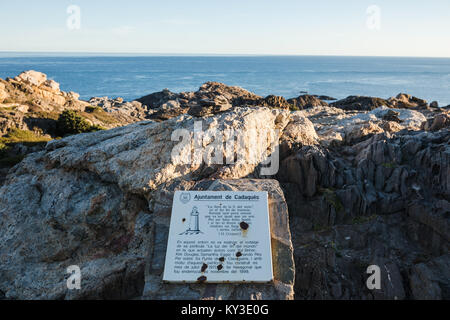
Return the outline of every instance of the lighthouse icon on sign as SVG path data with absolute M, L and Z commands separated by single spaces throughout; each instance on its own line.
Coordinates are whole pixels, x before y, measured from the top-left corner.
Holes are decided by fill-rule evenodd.
M 193 207 L 192 212 L 191 210 L 190 218 L 189 229 L 179 235 L 197 235 L 202 233 L 199 228 L 199 212 L 197 207 Z

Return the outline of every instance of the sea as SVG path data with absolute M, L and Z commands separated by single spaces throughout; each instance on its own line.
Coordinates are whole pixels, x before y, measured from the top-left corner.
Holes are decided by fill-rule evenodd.
M 339 99 L 352 95 L 360 95 L 387 98 L 395 96 L 399 93 L 407 93 L 430 101 L 438 101 L 440 106 L 450 105 L 450 58 L 375 57 L 315 56 L 224 56 L 150 55 L 27 53 L 0 52 L 0 78 L 13 77 L 26 70 L 36 70 L 47 74 L 49 78 L 59 82 L 62 90 L 78 92 L 85 101 L 94 96 L 99 97 L 107 96 L 111 98 L 121 97 L 128 101 L 166 88 L 174 92 L 195 91 L 206 81 L 216 81 L 243 88 L 262 96 L 273 94 L 291 98 L 305 93 L 330 96 Z

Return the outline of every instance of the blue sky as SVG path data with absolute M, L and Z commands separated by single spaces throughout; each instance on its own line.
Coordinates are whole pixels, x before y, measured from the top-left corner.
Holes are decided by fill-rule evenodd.
M 204 54 L 275 54 L 298 55 L 342 55 L 450 57 L 450 0 L 317 0 L 313 1 L 293 0 L 235 0 L 219 1 L 211 0 L 159 1 L 129 0 L 125 1 L 87 0 L 68 1 L 62 0 L 43 0 L 39 1 L 7 1 L 0 4 L 0 51 L 39 51 L 84 52 Z M 80 29 L 70 30 L 67 26 L 68 15 L 67 7 L 76 4 L 81 10 Z M 374 12 L 367 9 L 374 4 L 379 11 Z

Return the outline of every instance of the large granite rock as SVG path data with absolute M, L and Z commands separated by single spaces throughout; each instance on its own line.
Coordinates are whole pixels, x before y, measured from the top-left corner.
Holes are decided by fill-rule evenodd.
M 286 204 L 282 190 L 276 180 L 253 180 L 241 179 L 239 180 L 205 180 L 198 182 L 187 182 L 172 184 L 157 191 L 154 197 L 159 200 L 153 211 L 153 232 L 151 240 L 151 250 L 147 258 L 144 294 L 143 299 L 184 300 L 194 299 L 237 300 L 277 300 L 294 299 L 293 289 L 295 274 L 291 236 L 289 228 L 289 217 Z M 270 284 L 171 284 L 163 283 L 162 280 L 173 196 L 176 190 L 240 191 L 267 191 L 269 195 L 269 208 L 272 243 L 272 253 L 274 276 L 274 282 Z
M 206 167 L 201 163 L 184 162 L 186 153 L 194 153 L 193 144 L 187 144 L 183 152 L 172 157 L 172 151 L 178 142 L 172 140 L 172 134 L 178 129 L 186 129 L 189 136 L 193 134 L 195 118 L 185 116 L 163 122 L 147 121 L 111 130 L 73 136 L 48 143 L 46 150 L 31 154 L 11 171 L 0 191 L 0 287 L 0 291 L 7 299 L 81 299 L 104 298 L 134 298 L 142 295 L 145 262 L 152 249 L 156 257 L 152 262 L 152 268 L 158 268 L 158 262 L 163 261 L 165 226 L 160 220 L 169 218 L 163 208 L 167 203 L 166 186 L 190 184 L 210 177 L 239 179 L 253 173 L 261 161 L 273 151 L 269 135 L 287 126 L 290 121 L 289 112 L 264 108 L 237 108 L 233 111 L 203 119 L 203 128 L 225 132 L 229 129 L 239 129 L 249 134 L 241 152 L 256 151 L 256 158 L 245 157 L 233 164 Z M 276 285 L 263 288 L 236 290 L 231 297 L 248 299 L 254 291 L 256 298 L 292 298 L 293 265 L 289 259 L 290 246 L 288 221 L 282 193 L 274 182 L 262 181 L 251 188 L 271 191 L 272 210 L 274 251 L 278 256 Z M 66 287 L 66 268 L 72 265 L 80 266 L 82 274 L 82 291 L 69 291 Z M 252 183 L 240 186 L 249 189 Z M 239 183 L 235 182 L 232 186 L 239 188 Z

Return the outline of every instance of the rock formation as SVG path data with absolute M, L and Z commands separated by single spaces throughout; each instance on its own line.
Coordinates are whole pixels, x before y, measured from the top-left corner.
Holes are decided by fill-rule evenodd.
M 80 101 L 75 94 L 62 94 L 57 85 L 38 73 L 30 72 L 0 83 L 0 99 L 8 105 L 8 99 L 24 100 L 28 91 L 34 101 L 6 119 L 20 126 L 35 103 L 40 99 L 42 108 L 100 109 L 118 121 L 121 125 L 107 130 L 70 136 L 48 142 L 44 147 L 30 150 L 25 158 L 10 170 L 0 190 L 0 298 L 11 299 L 181 299 L 450 299 L 449 215 L 450 211 L 450 141 L 448 109 L 428 106 L 425 101 L 403 94 L 388 100 L 356 96 L 328 104 L 313 96 L 302 96 L 289 100 L 274 96 L 262 98 L 243 89 L 212 82 L 206 83 L 197 92 L 175 93 L 165 90 L 128 103 L 120 99 L 94 98 L 87 102 Z M 170 285 L 161 283 L 173 195 L 176 190 L 260 190 L 269 192 L 275 282 L 267 285 L 194 284 L 190 285 Z M 194 128 L 199 122 L 204 132 L 220 132 L 226 136 L 235 129 L 246 133 L 241 151 L 244 156 L 231 163 L 185 161 L 197 154 Z M 81 290 L 68 291 L 66 268 L 71 265 L 80 265 L 83 277 Z M 370 291 L 365 283 L 369 265 L 378 265 L 382 272 L 382 288 Z M 263 162 L 278 151 L 279 169 L 275 176 L 262 175 Z M 207 160 L 214 156 L 205 151 L 214 145 L 215 139 L 204 138 L 200 144 Z M 180 141 L 177 132 L 185 132 L 192 141 L 173 153 Z M 230 155 L 224 150 L 224 158 Z
M 97 98 L 88 102 L 79 100 L 79 93 L 61 91 L 59 83 L 48 79 L 45 74 L 34 71 L 25 71 L 13 79 L 0 80 L 0 134 L 4 135 L 12 128 L 31 130 L 38 128 L 46 134 L 56 136 L 55 127 L 55 121 L 62 112 L 68 109 L 77 111 L 92 124 L 108 128 L 120 126 L 145 119 L 145 111 L 139 102 L 127 103 L 118 103 L 118 98 L 112 103 L 107 103 L 108 99 Z M 101 108 L 92 108 L 97 106 Z
M 296 98 L 290 99 L 287 101 L 294 106 L 292 107 L 301 110 L 319 106 L 328 106 L 328 103 L 327 103 L 323 101 L 319 98 L 315 96 L 311 95 L 302 95 Z

